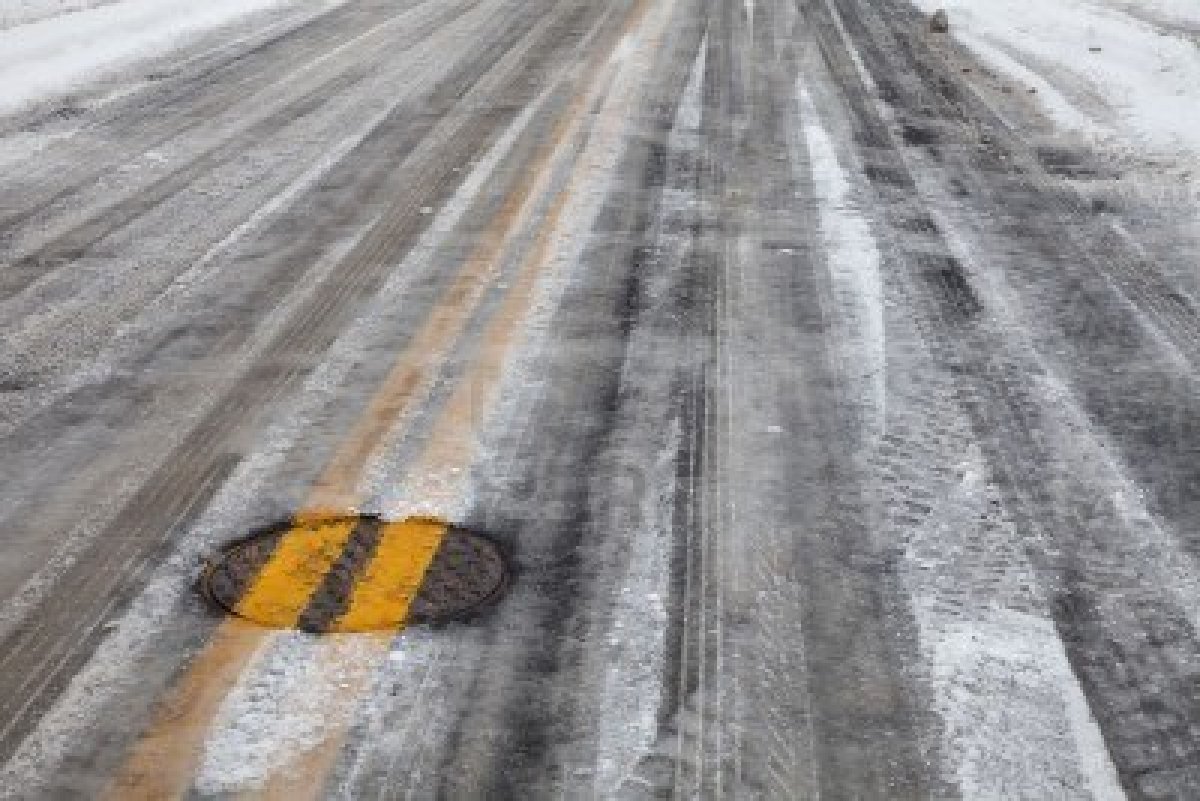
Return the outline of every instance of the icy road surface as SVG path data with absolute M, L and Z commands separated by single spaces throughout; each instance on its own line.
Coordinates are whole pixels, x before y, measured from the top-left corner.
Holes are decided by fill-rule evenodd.
M 904 0 L 350 0 L 344 3 L 160 4 L 214 15 L 190 29 L 130 21 L 125 51 L 81 71 L 38 74 L 61 50 L 0 48 L 0 273 L 0 796 L 17 799 L 980 799 L 1200 799 L 1200 242 L 1195 175 L 1196 18 L 1183 2 L 950 2 L 950 32 L 931 32 L 925 11 Z M 314 510 L 435 517 L 488 536 L 506 552 L 512 574 L 503 599 L 468 621 L 380 634 L 318 635 L 262 628 L 217 614 L 195 588 L 206 560 L 250 531 Z M 126 0 L 62 15 L 48 3 L 0 3 L 25 15 L 0 33 L 53 29 L 75 68 L 89 57 L 87 24 L 154 4 Z

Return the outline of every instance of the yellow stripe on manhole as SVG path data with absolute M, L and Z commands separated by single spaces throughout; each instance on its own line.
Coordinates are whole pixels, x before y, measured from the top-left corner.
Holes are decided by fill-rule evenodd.
M 402 629 L 408 623 L 459 620 L 498 597 L 506 582 L 505 563 L 497 546 L 485 537 L 434 519 L 418 518 L 390 522 L 369 516 L 306 517 L 265 529 L 226 548 L 204 571 L 200 585 L 207 596 L 228 613 L 271 628 L 298 629 L 314 632 L 359 632 Z
M 340 632 L 370 631 L 401 627 L 406 621 L 410 604 L 417 594 L 427 570 L 435 555 L 446 531 L 445 523 L 420 519 L 384 525 L 374 554 L 361 577 L 355 582 L 348 609 L 332 623 L 330 630 Z
M 274 537 L 274 548 L 234 607 L 235 613 L 246 619 L 276 628 L 291 628 L 296 626 L 301 615 L 341 554 L 358 522 L 355 518 L 336 518 L 331 520 L 312 520 L 297 523 Z M 244 558 L 248 549 L 258 543 L 248 542 L 241 548 L 226 553 L 226 564 L 239 555 L 243 556 L 239 567 L 249 567 Z M 258 548 L 254 548 L 254 562 L 259 558 Z

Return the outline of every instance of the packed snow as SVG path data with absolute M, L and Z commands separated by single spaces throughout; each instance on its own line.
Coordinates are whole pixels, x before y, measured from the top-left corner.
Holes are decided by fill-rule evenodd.
M 950 21 L 950 34 L 998 72 L 1020 85 L 1036 89 L 1038 99 L 1057 125 L 1114 149 L 1165 162 L 1185 177 L 1200 174 L 1200 31 L 1200 2 L 1191 0 L 913 0 L 927 14 L 945 7 Z
M 140 58 L 164 53 L 191 37 L 225 24 L 245 15 L 295 0 L 62 0 L 0 0 L 0 113 L 10 113 L 34 101 L 82 87 L 118 67 Z

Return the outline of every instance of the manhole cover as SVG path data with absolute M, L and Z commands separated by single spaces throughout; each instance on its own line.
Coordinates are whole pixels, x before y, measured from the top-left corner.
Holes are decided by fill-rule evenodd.
M 206 596 L 228 613 L 274 628 L 291 628 L 320 633 L 396 630 L 412 623 L 434 623 L 464 619 L 499 596 L 506 582 L 505 563 L 496 545 L 483 536 L 433 519 L 419 518 L 388 522 L 372 516 L 335 516 L 299 519 L 264 529 L 227 547 L 204 569 L 200 585 Z

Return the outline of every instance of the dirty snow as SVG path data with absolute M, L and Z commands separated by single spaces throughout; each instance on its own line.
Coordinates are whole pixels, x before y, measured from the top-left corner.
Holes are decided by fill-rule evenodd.
M 81 87 L 104 73 L 135 59 L 164 53 L 190 37 L 248 14 L 294 0 L 210 0 L 200 3 L 189 0 L 27 0 L 0 0 L 0 113 L 11 112 L 35 100 Z
M 1184 178 L 1200 174 L 1200 3 L 1187 0 L 1069 0 L 913 0 L 921 10 L 930 13 L 943 6 L 949 12 L 950 35 L 976 53 L 986 63 L 1021 86 L 1037 89 L 1040 103 L 1060 127 L 1090 137 L 1096 144 L 1137 156 L 1162 160 Z

